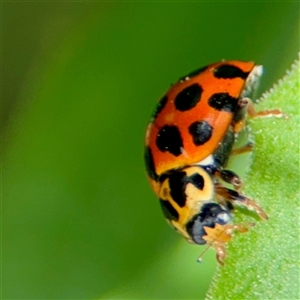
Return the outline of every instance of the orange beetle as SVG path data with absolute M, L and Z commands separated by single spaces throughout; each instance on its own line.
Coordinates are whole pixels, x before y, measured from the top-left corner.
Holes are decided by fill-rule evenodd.
M 222 265 L 226 256 L 225 245 L 231 238 L 234 230 L 244 232 L 254 223 L 240 224 L 230 224 L 234 203 L 256 212 L 261 219 L 266 220 L 268 216 L 255 201 L 240 193 L 241 183 L 239 176 L 230 170 L 225 170 L 229 155 L 251 151 L 252 147 L 250 143 L 239 149 L 232 150 L 235 142 L 235 138 L 244 127 L 247 112 L 251 117 L 269 115 L 282 116 L 282 112 L 278 110 L 272 110 L 256 112 L 253 103 L 250 99 L 262 73 L 263 67 L 252 62 L 232 61 L 222 61 L 199 69 L 179 79 L 160 100 L 148 126 L 146 134 L 145 161 L 148 178 L 153 189 L 159 199 L 164 215 L 169 223 L 190 242 L 201 245 L 206 244 L 216 249 L 217 259 Z M 221 181 L 231 184 L 234 189 L 229 189 L 222 185 Z

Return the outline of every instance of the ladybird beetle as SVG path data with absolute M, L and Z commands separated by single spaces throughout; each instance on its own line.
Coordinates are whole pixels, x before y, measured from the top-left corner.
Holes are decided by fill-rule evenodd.
M 256 202 L 241 193 L 242 182 L 238 175 L 232 171 L 225 169 L 230 155 L 251 151 L 252 147 L 251 142 L 238 149 L 233 149 L 237 135 L 244 128 L 246 115 L 253 117 L 270 115 L 279 116 L 283 115 L 280 110 L 255 111 L 254 104 L 250 99 L 258 84 L 263 68 L 253 62 L 231 61 L 221 61 L 196 70 L 179 79 L 160 100 L 147 128 L 145 143 L 145 161 L 148 178 L 152 188 L 158 197 L 164 215 L 168 222 L 189 242 L 200 245 L 207 244 L 215 249 L 218 262 L 222 265 L 226 256 L 225 245 L 232 237 L 234 231 L 246 232 L 253 223 L 230 224 L 232 219 L 233 205 L 237 204 L 255 212 L 263 221 L 268 218 L 266 214 Z M 232 189 L 225 187 L 222 182 L 232 185 Z

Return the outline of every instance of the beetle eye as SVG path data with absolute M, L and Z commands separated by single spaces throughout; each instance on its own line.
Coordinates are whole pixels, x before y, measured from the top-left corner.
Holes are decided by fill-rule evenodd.
M 227 212 L 223 212 L 219 214 L 216 217 L 216 223 L 218 223 L 222 225 L 227 224 L 230 220 L 231 219 L 229 214 Z

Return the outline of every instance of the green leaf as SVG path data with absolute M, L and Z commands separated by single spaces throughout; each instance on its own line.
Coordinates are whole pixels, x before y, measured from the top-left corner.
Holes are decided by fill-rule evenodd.
M 288 119 L 280 118 L 254 118 L 250 122 L 255 142 L 254 158 L 248 178 L 243 192 L 257 201 L 269 215 L 269 220 L 265 222 L 257 222 L 256 226 L 246 234 L 237 234 L 229 244 L 227 258 L 223 267 L 219 266 L 214 277 L 210 288 L 205 299 L 299 299 L 299 61 L 294 63 L 291 69 L 284 78 L 269 91 L 262 96 L 263 102 L 257 106 L 257 110 L 280 108 L 288 115 Z M 242 216 L 238 215 L 235 221 L 249 220 L 249 216 Z

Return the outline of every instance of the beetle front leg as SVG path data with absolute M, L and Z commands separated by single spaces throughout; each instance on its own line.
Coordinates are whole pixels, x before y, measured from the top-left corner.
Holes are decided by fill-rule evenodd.
M 246 222 L 235 224 L 224 224 L 226 225 L 215 224 L 215 228 L 204 227 L 206 234 L 203 238 L 207 243 L 208 245 L 198 257 L 198 262 L 202 262 L 202 257 L 209 248 L 213 248 L 216 252 L 216 258 L 220 265 L 224 265 L 224 261 L 226 257 L 226 244 L 231 240 L 234 233 L 236 231 L 243 233 L 247 232 L 250 229 L 248 228 L 256 225 L 254 223 Z
M 217 195 L 218 195 L 230 202 L 246 207 L 248 210 L 256 212 L 259 217 L 263 220 L 267 220 L 268 218 L 267 214 L 263 211 L 263 209 L 259 206 L 257 202 L 245 196 L 238 193 L 237 191 L 229 189 L 225 187 L 219 183 L 216 183 L 216 191 Z
M 232 184 L 235 190 L 240 190 L 242 186 L 242 181 L 238 175 L 232 171 L 228 170 L 219 170 L 214 174 L 217 178 L 218 177 L 223 180 L 223 181 L 227 183 Z

